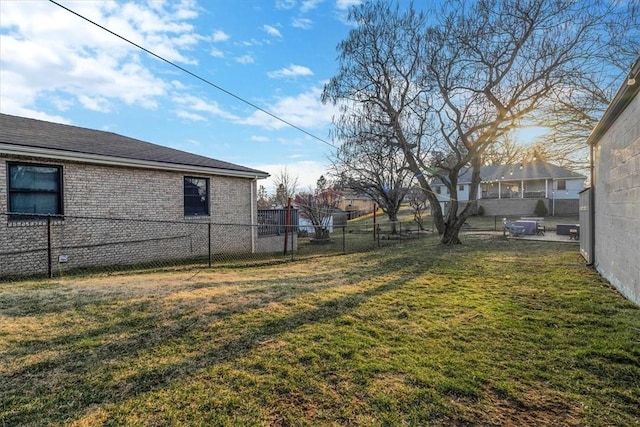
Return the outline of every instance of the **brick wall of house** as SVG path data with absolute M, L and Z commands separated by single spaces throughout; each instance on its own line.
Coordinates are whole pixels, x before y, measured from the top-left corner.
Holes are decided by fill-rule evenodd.
M 53 271 L 86 267 L 127 264 L 206 256 L 209 249 L 209 222 L 214 223 L 211 227 L 211 245 L 214 253 L 249 253 L 255 248 L 256 240 L 252 231 L 251 198 L 255 191 L 255 181 L 249 179 L 187 173 L 63 162 L 48 162 L 37 159 L 0 157 L 0 212 L 7 212 L 7 161 L 29 162 L 62 166 L 64 210 L 65 220 L 53 220 L 50 230 L 53 250 Z M 0 276 L 47 273 L 47 223 L 41 220 L 11 221 L 5 216 L 0 216 Z M 184 217 L 183 180 L 185 175 L 210 178 L 210 216 Z M 58 263 L 59 255 L 67 256 L 68 262 Z
M 627 297 L 636 303 L 640 304 L 640 223 L 640 96 L 639 94 L 616 120 L 596 146 L 594 155 L 595 177 L 594 191 L 595 203 L 595 266 L 599 272 Z

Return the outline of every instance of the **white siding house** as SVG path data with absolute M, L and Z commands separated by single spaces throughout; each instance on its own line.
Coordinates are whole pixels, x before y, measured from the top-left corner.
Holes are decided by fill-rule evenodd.
M 508 214 L 532 214 L 537 200 L 542 199 L 547 207 L 550 214 L 577 215 L 579 194 L 583 190 L 586 177 L 580 174 L 544 161 L 534 161 L 517 164 L 485 166 L 481 169 L 480 174 L 482 179 L 478 193 L 479 205 L 484 206 L 486 214 L 495 215 Z M 469 201 L 471 175 L 469 170 L 465 170 L 460 176 L 457 189 L 457 201 L 462 202 Z M 451 199 L 448 189 L 441 181 L 434 181 L 433 187 L 444 208 Z

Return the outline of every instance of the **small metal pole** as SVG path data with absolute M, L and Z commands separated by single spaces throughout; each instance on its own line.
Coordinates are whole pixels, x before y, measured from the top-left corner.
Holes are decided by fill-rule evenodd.
M 47 271 L 48 273 L 48 277 L 51 278 L 53 277 L 52 266 L 52 225 L 51 216 L 47 216 L 47 243 L 48 263 L 48 267 Z
M 373 207 L 373 236 L 374 242 L 376 239 L 376 216 L 377 206 L 374 202 Z
M 211 234 L 212 224 L 208 222 L 208 267 L 211 268 L 212 264 L 212 243 Z
M 346 226 L 343 226 L 342 229 L 342 236 L 343 250 L 343 254 L 346 254 Z
M 291 248 L 291 261 L 294 261 L 294 236 L 293 232 L 294 230 L 292 230 L 291 239 L 290 238 L 291 244 L 290 242 Z M 295 230 L 296 232 L 296 236 L 295 237 L 297 242 L 297 230 Z

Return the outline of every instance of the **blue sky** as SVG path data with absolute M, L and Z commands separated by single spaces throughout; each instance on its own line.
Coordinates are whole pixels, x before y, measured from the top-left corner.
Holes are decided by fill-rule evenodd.
M 46 0 L 1 0 L 0 8 L 0 112 L 110 131 L 151 142 L 267 171 L 273 175 L 284 169 L 297 176 L 302 188 L 313 185 L 327 165 L 331 147 L 258 111 L 246 104 L 153 57 Z M 346 20 L 348 8 L 360 0 L 285 0 L 79 1 L 59 0 L 61 4 L 125 37 L 203 78 L 327 141 L 335 108 L 319 102 L 323 84 L 336 73 L 337 44 L 347 37 L 350 27 Z M 270 181 L 261 181 L 269 189 Z

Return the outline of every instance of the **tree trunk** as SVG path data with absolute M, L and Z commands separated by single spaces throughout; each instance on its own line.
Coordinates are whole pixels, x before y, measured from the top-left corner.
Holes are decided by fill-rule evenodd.
M 434 226 L 438 233 L 440 235 L 444 234 L 445 230 L 445 224 L 440 203 L 435 197 L 429 197 L 429 200 L 431 208 L 431 213 L 433 220 Z
M 452 246 L 453 245 L 461 244 L 461 242 L 458 235 L 464 221 L 458 221 L 453 222 L 453 225 L 448 222 L 445 223 L 444 232 L 440 237 L 440 243 L 443 244 Z
M 328 229 L 322 226 L 316 226 L 314 227 L 315 235 L 315 239 L 318 240 L 324 240 L 329 239 L 329 233 Z
M 391 234 L 393 235 L 397 234 L 397 212 L 392 213 L 394 214 L 388 214 L 388 217 L 390 222 L 391 230 Z
M 468 203 L 459 215 L 456 214 L 458 206 L 457 200 L 451 204 L 450 210 L 447 215 L 447 220 L 444 225 L 444 231 L 440 237 L 440 244 L 452 245 L 461 244 L 459 237 L 459 233 L 467 218 L 475 211 L 477 204 L 477 200 L 473 200 Z

